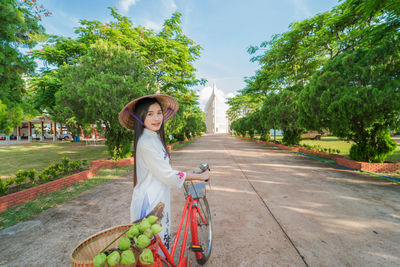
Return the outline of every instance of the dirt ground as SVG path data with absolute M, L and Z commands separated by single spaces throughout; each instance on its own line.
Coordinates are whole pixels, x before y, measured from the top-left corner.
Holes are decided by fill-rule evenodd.
M 213 218 L 213 250 L 207 266 L 400 266 L 400 187 L 370 176 L 349 171 L 288 152 L 224 135 L 207 135 L 172 153 L 172 163 L 175 168 L 183 171 L 196 169 L 200 162 L 209 162 L 212 173 L 212 188 L 207 194 Z M 132 172 L 79 195 L 72 200 L 43 212 L 33 219 L 0 231 L 0 266 L 70 266 L 69 254 L 80 241 L 97 232 L 116 225 L 129 223 L 129 208 L 132 191 L 131 180 Z M 184 201 L 182 189 L 172 189 L 173 233 L 177 227 Z

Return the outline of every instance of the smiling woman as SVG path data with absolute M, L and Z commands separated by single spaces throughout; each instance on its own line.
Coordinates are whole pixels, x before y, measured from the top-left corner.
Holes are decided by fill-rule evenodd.
M 160 104 L 156 103 L 150 105 L 148 110 L 147 115 L 144 121 L 144 125 L 145 124 L 147 129 L 154 131 L 156 131 L 160 130 L 162 121 L 163 121 L 163 113 Z

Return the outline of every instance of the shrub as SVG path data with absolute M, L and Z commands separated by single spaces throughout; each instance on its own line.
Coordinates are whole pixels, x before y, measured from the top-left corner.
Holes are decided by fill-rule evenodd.
M 336 149 L 336 153 L 339 154 L 340 154 L 341 150 L 340 152 L 340 149 Z
M 84 159 L 83 161 L 82 159 L 82 166 L 86 166 L 85 167 L 89 166 L 88 160 Z
M 27 172 L 27 176 L 29 180 L 29 182 L 33 185 L 35 183 L 36 169 L 32 169 L 32 170 L 25 171 Z
M 69 170 L 80 170 L 84 169 L 82 167 L 82 163 L 79 161 L 78 160 L 70 162 L 69 166 Z
M 397 143 L 393 140 L 392 140 L 388 131 L 383 131 L 377 133 L 375 137 L 366 141 L 360 142 L 352 145 L 350 149 L 350 158 L 354 160 L 366 162 L 370 162 L 383 163 L 388 155 L 392 154 L 397 148 Z
M 14 179 L 12 178 L 7 178 L 6 181 L 6 185 L 9 187 L 15 183 Z
M 58 174 L 58 166 L 57 166 L 54 164 L 50 164 L 47 168 L 43 169 L 40 175 L 39 176 L 41 175 L 41 179 L 40 180 L 44 182 L 55 179 Z
M 15 184 L 18 186 L 19 186 L 25 183 L 26 179 L 27 179 L 26 172 L 22 170 L 19 170 L 16 174 L 15 178 L 14 179 Z
M 8 193 L 8 190 L 9 186 L 7 182 L 2 179 L 0 179 L 0 195 L 4 195 Z
M 62 157 L 61 159 L 61 163 L 65 169 L 68 169 L 68 167 L 70 160 L 68 157 Z
M 79 171 L 83 170 L 84 166 L 88 166 L 89 165 L 87 160 L 82 160 L 82 162 L 78 160 L 74 161 L 70 161 L 70 159 L 66 157 L 61 158 L 61 163 L 50 164 L 47 168 L 43 169 L 38 175 L 38 183 L 47 183 L 48 181 L 57 179 L 61 175 L 66 174 L 70 172 Z M 27 171 L 20 170 L 17 172 L 14 178 L 8 178 L 5 180 L 0 180 L 0 195 L 8 194 L 8 188 L 14 184 L 18 186 L 28 183 L 34 185 L 36 181 L 36 168 L 31 170 L 25 170 Z
M 42 171 L 38 176 L 39 180 L 41 183 L 45 183 L 49 181 L 49 176 L 45 173 Z

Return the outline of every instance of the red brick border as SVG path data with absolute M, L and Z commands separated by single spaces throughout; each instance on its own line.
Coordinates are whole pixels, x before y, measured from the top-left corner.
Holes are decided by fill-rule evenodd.
M 134 164 L 133 157 L 117 161 L 102 159 L 90 162 L 91 169 L 81 172 L 40 185 L 21 191 L 10 194 L 0 197 L 0 212 L 2 212 L 8 208 L 12 207 L 18 204 L 30 201 L 34 199 L 38 196 L 44 194 L 50 193 L 71 185 L 78 182 L 85 180 L 94 176 L 98 173 L 99 169 L 103 168 L 126 167 Z
M 366 171 L 377 172 L 392 172 L 400 169 L 400 163 L 373 163 L 361 162 L 349 159 L 341 155 L 333 154 L 311 150 L 298 146 L 294 147 L 290 147 L 280 144 L 276 144 L 271 142 L 258 140 L 245 137 L 237 136 L 237 137 L 248 140 L 266 144 L 277 147 L 284 150 L 289 150 L 298 152 L 306 154 L 309 154 L 325 158 L 328 158 L 336 161 L 337 164 L 353 169 Z
M 117 161 L 102 159 L 89 162 L 91 169 L 69 176 L 24 190 L 0 197 L 0 213 L 7 209 L 21 203 L 27 202 L 34 199 L 38 196 L 43 194 L 50 193 L 71 185 L 78 182 L 85 180 L 94 176 L 98 173 L 99 169 L 104 168 L 126 167 L 134 164 L 134 157 Z M 169 150 L 172 150 L 174 146 L 182 142 L 176 142 L 167 146 Z M 197 136 L 186 140 L 184 142 L 200 137 L 201 136 Z
M 197 137 L 201 137 L 201 135 L 193 137 L 192 137 L 183 141 L 180 141 L 167 145 L 168 150 L 172 151 L 171 150 L 175 147 L 173 146 L 184 143 L 188 141 L 189 141 L 199 138 Z

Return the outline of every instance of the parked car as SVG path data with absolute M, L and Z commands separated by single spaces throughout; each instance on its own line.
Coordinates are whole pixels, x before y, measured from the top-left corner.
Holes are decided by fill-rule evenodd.
M 48 133 L 44 133 L 44 139 L 52 139 L 53 137 L 53 135 Z M 34 133 L 33 135 L 32 133 L 32 138 L 38 140 L 41 138 L 40 132 L 39 134 Z
M 6 140 L 6 135 L 3 133 L 1 133 L 0 136 L 0 140 Z
M 307 132 L 301 135 L 301 139 L 311 139 L 320 140 L 322 136 L 323 137 L 327 136 L 327 132 L 319 133 L 321 132 L 315 131 L 311 131 Z
M 58 139 L 68 141 L 73 140 L 73 136 L 72 135 L 67 133 L 68 134 L 62 134 L 58 135 Z

